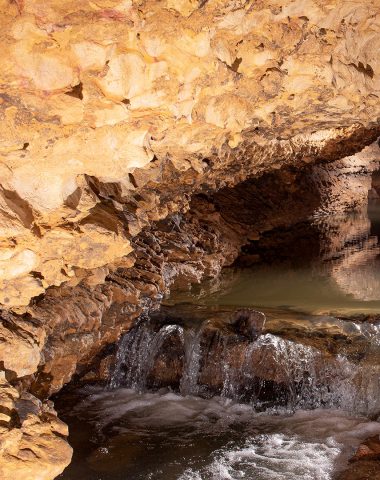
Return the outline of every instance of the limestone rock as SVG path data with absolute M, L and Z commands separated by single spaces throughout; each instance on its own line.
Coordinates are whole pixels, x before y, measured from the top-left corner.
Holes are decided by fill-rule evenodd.
M 374 436 L 369 438 L 360 444 L 354 455 L 350 460 L 350 464 L 347 469 L 344 470 L 338 478 L 338 480 L 353 480 L 370 478 L 374 480 L 380 480 L 380 446 L 379 435 Z
M 24 478 L 28 480 L 49 480 L 59 475 L 71 460 L 72 451 L 65 439 L 68 435 L 68 427 L 58 419 L 54 410 L 49 403 L 42 403 L 30 394 L 19 395 L 18 391 L 7 383 L 3 375 L 0 376 L 0 405 L 1 409 L 0 428 L 0 477 L 5 480 L 9 480 L 17 478 Z
M 211 277 L 236 258 L 242 243 L 282 223 L 286 204 L 270 193 L 270 203 L 280 207 L 275 217 L 265 210 L 257 221 L 244 204 L 242 223 L 230 209 L 218 211 L 232 195 L 189 201 L 196 194 L 207 194 L 264 175 L 262 187 L 274 180 L 281 196 L 330 184 L 325 199 L 337 198 L 341 187 L 325 165 L 303 186 L 294 187 L 300 170 L 310 164 L 331 162 L 351 156 L 376 140 L 380 133 L 379 27 L 380 17 L 378 1 L 308 0 L 303 2 L 270 0 L 221 2 L 131 0 L 97 0 L 69 1 L 0 0 L 0 38 L 2 47 L 0 78 L 0 302 L 2 309 L 0 329 L 0 363 L 11 383 L 45 398 L 77 374 L 86 374 L 90 360 L 98 357 L 106 346 L 116 341 L 146 307 L 157 304 L 170 287 L 184 288 L 205 276 Z M 67 460 L 61 437 L 54 434 L 56 427 L 37 413 L 22 426 L 5 432 L 9 453 L 26 479 L 34 467 L 31 459 L 18 457 L 28 436 L 21 431 L 44 434 L 58 449 L 36 459 L 48 479 L 59 473 Z M 324 206 L 310 198 L 301 209 L 302 217 Z M 355 160 L 345 159 L 338 170 L 358 166 Z M 288 224 L 299 212 L 285 215 Z M 279 178 L 271 174 L 284 168 Z
M 265 314 L 261 312 L 250 309 L 242 309 L 235 311 L 231 319 L 233 324 L 239 333 L 247 337 L 252 341 L 256 339 L 262 333 L 265 323 Z
M 380 443 L 379 434 L 369 438 L 359 446 L 355 454 L 350 461 L 357 461 L 362 460 L 375 459 L 380 460 Z
M 109 0 L 77 3 L 48 0 L 42 8 L 36 0 L 0 1 L 2 53 L 0 81 L 0 140 L 0 305 L 24 308 L 32 298 L 45 292 L 48 287 L 76 281 L 79 270 L 101 268 L 131 252 L 130 240 L 146 225 L 186 206 L 188 195 L 208 184 L 210 188 L 291 163 L 298 165 L 319 158 L 338 158 L 339 142 L 346 142 L 345 155 L 357 150 L 375 138 L 378 131 L 380 81 L 377 48 L 380 17 L 377 2 L 331 0 L 323 3 L 265 0 L 258 4 L 246 1 L 223 3 L 218 1 L 198 2 L 190 0 L 157 2 Z M 173 185 L 184 185 L 175 191 Z

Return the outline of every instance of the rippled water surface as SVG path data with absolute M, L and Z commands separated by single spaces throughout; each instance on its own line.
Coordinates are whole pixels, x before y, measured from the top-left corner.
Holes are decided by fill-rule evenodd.
M 142 480 L 148 479 L 167 480 L 236 480 L 240 479 L 261 480 L 328 480 L 333 472 L 340 469 L 362 439 L 380 432 L 380 424 L 336 410 L 299 411 L 292 415 L 285 413 L 255 413 L 252 407 L 217 398 L 207 400 L 194 397 L 184 397 L 171 393 L 137 393 L 132 390 L 122 388 L 111 392 L 105 392 L 99 389 L 88 389 L 80 393 L 81 399 L 73 409 L 67 404 L 62 416 L 70 424 L 74 449 L 74 461 L 60 478 L 67 480 Z

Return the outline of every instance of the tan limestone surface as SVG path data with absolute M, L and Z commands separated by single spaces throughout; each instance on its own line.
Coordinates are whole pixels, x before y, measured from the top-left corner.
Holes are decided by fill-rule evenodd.
M 355 153 L 375 140 L 380 132 L 379 78 L 380 2 L 352 0 L 259 1 L 129 0 L 0 0 L 0 307 L 4 308 L 0 325 L 0 368 L 6 372 L 0 388 L 10 406 L 2 408 L 0 444 L 0 478 L 13 479 L 17 470 L 30 480 L 55 478 L 70 460 L 71 452 L 65 440 L 67 432 L 48 405 L 24 392 L 30 388 L 37 396 L 50 380 L 53 392 L 72 377 L 79 359 L 83 362 L 97 354 L 100 346 L 116 340 L 122 329 L 121 317 L 127 325 L 141 309 L 141 299 L 157 294 L 157 284 L 167 284 L 175 263 L 176 275 L 199 281 L 200 271 L 217 271 L 231 247 L 220 246 L 214 260 L 204 260 L 220 242 L 218 235 L 205 229 L 206 255 L 201 252 L 194 267 L 185 243 L 157 245 L 147 236 L 149 257 L 142 267 L 133 255 L 134 239 L 146 226 L 188 208 L 192 194 L 211 191 L 284 167 L 300 167 L 308 163 L 337 160 Z M 145 266 L 154 259 L 154 250 L 174 252 L 160 273 Z M 24 418 L 18 397 L 30 406 Z M 34 385 L 32 376 L 38 369 L 43 381 Z M 135 263 L 133 274 L 125 273 Z
M 69 281 L 76 283 L 85 270 L 99 268 L 131 252 L 130 238 L 151 221 L 164 217 L 187 203 L 183 195 L 165 197 L 165 182 L 176 181 L 190 194 L 204 184 L 231 182 L 231 178 L 219 174 L 230 167 L 242 175 L 255 174 L 289 163 L 301 164 L 325 149 L 323 156 L 329 157 L 334 139 L 344 140 L 358 130 L 377 126 L 380 108 L 378 98 L 380 89 L 378 52 L 380 44 L 380 10 L 378 1 L 268 1 L 196 2 L 192 0 L 171 1 L 93 0 L 69 1 L 1 0 L 0 119 L 0 303 L 8 307 L 25 307 L 32 297 L 43 293 L 47 287 Z
M 4 375 L 0 373 L 0 478 L 6 480 L 22 478 L 26 480 L 49 480 L 56 477 L 70 462 L 72 451 L 65 439 L 69 433 L 66 425 L 56 417 L 56 414 L 49 402 L 43 403 L 31 395 L 26 393 L 22 395 L 5 380 Z

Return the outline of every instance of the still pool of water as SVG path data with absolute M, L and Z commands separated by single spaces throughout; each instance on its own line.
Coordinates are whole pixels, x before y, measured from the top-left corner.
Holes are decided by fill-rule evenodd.
M 277 412 L 255 413 L 251 406 L 236 403 L 222 398 L 204 399 L 189 396 L 185 397 L 168 392 L 138 394 L 132 390 L 123 388 L 107 392 L 98 388 L 88 388 L 79 392 L 74 408 L 68 403 L 60 412 L 61 416 L 70 426 L 72 443 L 74 450 L 74 461 L 60 478 L 64 480 L 186 480 L 328 480 L 334 472 L 342 468 L 361 440 L 369 436 L 380 433 L 380 424 L 361 417 L 355 417 L 343 411 L 333 410 L 298 411 L 293 415 Z
M 315 220 L 311 223 L 313 227 L 312 236 L 309 231 L 310 223 L 295 227 L 296 234 L 289 233 L 281 240 L 281 233 L 272 248 L 265 246 L 266 239 L 257 242 L 256 248 L 258 263 L 250 268 L 227 268 L 216 281 L 204 283 L 194 287 L 191 292 L 178 292 L 167 299 L 167 303 L 186 302 L 242 307 L 248 306 L 260 309 L 277 308 L 312 314 L 329 314 L 336 315 L 371 314 L 380 313 L 380 199 L 371 199 L 367 208 L 360 212 L 355 212 Z M 260 261 L 260 256 L 269 257 L 271 261 Z

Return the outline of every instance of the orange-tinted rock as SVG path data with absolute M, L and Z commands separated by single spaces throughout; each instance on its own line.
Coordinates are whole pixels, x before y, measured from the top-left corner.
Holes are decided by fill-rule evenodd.
M 330 162 L 358 152 L 379 136 L 379 14 L 376 2 L 334 0 L 278 3 L 266 0 L 252 8 L 243 2 L 143 1 L 102 0 L 77 2 L 70 1 L 0 0 L 0 36 L 2 48 L 0 78 L 0 305 L 7 310 L 1 318 L 0 363 L 9 377 L 43 397 L 56 391 L 76 373 L 85 373 L 89 363 L 108 344 L 115 342 L 141 312 L 141 305 L 157 302 L 171 286 L 183 288 L 205 276 L 212 277 L 235 259 L 243 241 L 281 223 L 286 204 L 271 219 L 265 212 L 252 228 L 252 218 L 244 226 L 230 213 L 224 221 L 217 201 L 204 202 L 198 213 L 186 217 L 187 226 L 178 232 L 177 222 L 189 210 L 191 197 L 198 193 L 208 193 L 281 168 L 289 169 L 276 183 L 288 185 L 287 193 L 295 193 L 295 171 L 315 162 Z M 347 204 L 352 200 L 349 185 L 334 179 L 330 184 L 322 208 L 345 187 Z M 313 185 L 329 182 L 329 167 L 321 167 Z M 156 223 L 170 216 L 170 231 L 162 232 Z M 342 162 L 340 170 L 355 166 L 355 159 Z M 287 224 L 301 212 L 295 210 L 285 219 Z M 311 202 L 302 208 L 302 216 L 310 212 Z
M 28 393 L 20 396 L 16 389 L 10 386 L 4 378 L 0 377 L 0 406 L 1 410 L 0 433 L 0 478 L 7 480 L 22 478 L 26 480 L 49 480 L 59 475 L 70 462 L 72 454 L 72 448 L 67 444 L 68 429 L 66 425 L 57 418 L 56 413 L 52 407 L 51 402 L 43 403 Z
M 48 287 L 78 281 L 78 271 L 105 267 L 132 251 L 130 239 L 146 225 L 188 206 L 188 197 L 208 184 L 211 189 L 290 164 L 299 167 L 316 159 L 333 160 L 359 150 L 378 136 L 379 61 L 377 56 L 379 17 L 376 1 L 365 5 L 356 0 L 348 8 L 343 0 L 331 0 L 322 4 L 309 0 L 299 5 L 288 1 L 279 8 L 275 1 L 265 0 L 251 9 L 243 2 L 224 3 L 212 1 L 199 4 L 194 1 L 137 2 L 116 0 L 99 2 L 83 1 L 79 10 L 76 3 L 48 0 L 43 9 L 35 0 L 15 2 L 0 2 L 2 55 L 0 81 L 1 146 L 0 237 L 0 305 L 25 308 L 32 297 L 44 293 Z M 137 197 L 136 220 L 124 222 L 125 209 Z M 104 194 L 111 188 L 119 194 Z
M 378 435 L 374 436 L 369 438 L 362 443 L 361 443 L 353 457 L 350 460 L 350 465 L 338 476 L 338 480 L 380 480 L 380 440 Z
M 375 435 L 375 436 L 368 438 L 365 442 L 361 443 L 357 450 L 355 454 L 351 459 L 351 461 L 374 460 L 380 460 L 380 440 L 379 435 Z M 379 467 L 380 469 L 380 464 Z

